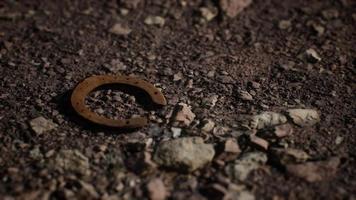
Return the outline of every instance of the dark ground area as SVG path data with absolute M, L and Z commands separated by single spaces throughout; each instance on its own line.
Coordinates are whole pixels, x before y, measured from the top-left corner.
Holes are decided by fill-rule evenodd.
M 148 0 L 119 2 L 112 0 L 105 1 L 83 0 L 24 1 L 0 0 L 0 199 L 165 199 L 215 199 L 356 199 L 356 193 L 356 112 L 355 96 L 356 34 L 356 2 L 352 0 L 331 1 L 303 0 L 257 0 L 232 19 L 220 13 L 210 21 L 201 14 L 203 7 L 214 11 L 218 11 L 218 4 L 207 0 L 181 1 Z M 69 96 L 75 85 L 85 78 L 95 74 L 120 74 L 136 76 L 152 83 L 163 91 L 169 104 L 161 110 L 147 112 L 134 103 L 135 99 L 118 91 L 107 90 L 92 94 L 88 102 L 93 110 L 109 117 L 149 113 L 150 125 L 139 130 L 129 132 L 117 130 L 95 129 L 82 120 L 78 120 L 68 104 Z M 340 163 L 330 169 L 321 167 L 314 173 L 324 172 L 316 181 L 288 172 L 286 167 L 275 164 L 269 150 L 257 150 L 245 139 L 246 131 L 242 121 L 264 111 L 280 112 L 290 108 L 308 108 L 318 110 L 321 121 L 312 126 L 304 127 L 293 125 L 294 133 L 286 138 L 269 141 L 271 147 L 286 147 L 302 150 L 309 155 L 308 164 L 323 161 L 336 157 L 340 159 Z M 186 173 L 157 166 L 150 158 L 159 146 L 161 141 L 193 136 L 204 138 L 205 143 L 214 145 L 215 155 L 213 160 L 194 172 Z M 268 162 L 260 165 L 243 180 L 238 180 L 226 169 L 236 161 L 220 157 L 220 146 L 229 139 L 237 139 L 241 151 L 237 160 L 247 152 L 259 151 L 268 156 Z M 176 126 L 169 115 L 180 101 L 190 106 L 196 118 L 189 125 Z M 40 116 L 57 124 L 48 131 L 37 131 L 31 121 Z M 215 127 L 212 131 L 202 131 L 199 123 L 207 119 L 213 120 Z M 302 57 L 309 48 L 318 53 L 306 59 Z M 161 16 L 156 25 L 149 22 L 148 16 Z M 118 23 L 122 29 L 115 33 L 111 28 Z

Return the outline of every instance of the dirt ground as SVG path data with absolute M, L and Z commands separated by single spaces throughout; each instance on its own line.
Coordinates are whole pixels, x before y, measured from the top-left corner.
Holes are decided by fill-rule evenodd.
M 22 1 L 12 0 L 0 0 L 0 199 L 224 199 L 356 199 L 356 106 L 355 102 L 356 44 L 356 2 L 352 0 L 284 0 L 255 0 L 235 17 L 228 17 L 219 10 L 218 2 L 206 0 L 136 0 L 132 1 L 58 0 L 47 1 L 33 0 Z M 319 181 L 309 181 L 302 177 L 291 174 L 284 168 L 273 163 L 268 151 L 260 151 L 269 155 L 269 161 L 251 172 L 245 180 L 236 180 L 225 170 L 234 160 L 218 162 L 219 146 L 231 137 L 237 139 L 242 152 L 259 151 L 235 133 L 245 131 L 241 121 L 265 111 L 281 112 L 290 108 L 307 108 L 317 110 L 320 114 L 320 123 L 306 127 L 293 126 L 293 135 L 270 142 L 270 146 L 287 146 L 305 151 L 310 157 L 308 162 L 324 161 L 336 156 L 341 161 L 330 176 L 327 169 Z M 147 111 L 135 104 L 130 96 L 115 90 L 104 90 L 91 94 L 87 102 L 92 109 L 109 117 L 126 117 L 135 114 L 150 114 L 150 122 L 148 126 L 132 131 L 96 128 L 75 115 L 68 102 L 72 90 L 82 79 L 97 74 L 120 74 L 138 77 L 148 81 L 161 88 L 169 104 L 158 111 Z M 188 136 L 202 137 L 206 143 L 214 145 L 216 156 L 210 163 L 193 172 L 187 173 L 156 166 L 150 158 L 159 146 L 161 141 Z M 182 133 L 172 134 L 171 112 L 179 102 L 190 106 L 196 118 L 190 125 L 177 128 Z M 51 130 L 42 133 L 35 130 L 30 121 L 40 116 L 55 123 Z M 199 123 L 210 118 L 215 124 L 214 130 L 208 133 L 201 130 Z M 201 7 L 219 13 L 212 19 L 202 16 Z M 308 59 L 303 56 L 310 48 L 318 54 Z M 149 16 L 161 16 L 155 24 L 149 24 Z M 123 28 L 116 33 L 111 28 L 117 23 Z M 207 106 L 205 102 L 215 97 L 217 101 Z M 249 98 L 241 98 L 241 91 L 247 91 Z M 232 190 L 238 191 L 228 198 Z

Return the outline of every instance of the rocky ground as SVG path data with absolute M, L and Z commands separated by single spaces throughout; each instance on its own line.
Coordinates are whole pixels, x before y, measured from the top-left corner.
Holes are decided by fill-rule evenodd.
M 2 0 L 0 6 L 0 199 L 151 199 L 155 200 L 174 199 L 247 199 L 356 199 L 355 71 L 356 59 L 356 2 L 352 0 L 284 0 L 170 0 L 117 0 L 98 1 L 90 0 L 52 1 L 30 0 L 26 1 Z M 147 115 L 150 120 L 149 125 L 141 129 L 132 131 L 98 128 L 79 118 L 73 111 L 68 101 L 72 90 L 82 79 L 97 74 L 121 74 L 139 77 L 152 83 L 162 90 L 168 101 L 168 105 L 159 110 L 146 110 L 137 97 L 109 88 L 94 91 L 85 102 L 96 113 L 114 119 L 136 115 Z

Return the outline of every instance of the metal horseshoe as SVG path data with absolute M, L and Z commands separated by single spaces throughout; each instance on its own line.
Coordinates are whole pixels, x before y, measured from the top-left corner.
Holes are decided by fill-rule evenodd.
M 97 88 L 104 85 L 113 84 L 122 84 L 136 87 L 141 89 L 148 93 L 154 103 L 163 106 L 167 104 L 166 100 L 163 94 L 155 86 L 148 82 L 140 79 L 128 76 L 97 75 L 95 75 L 84 80 L 76 86 L 71 96 L 71 103 L 75 111 L 80 115 L 86 119 L 91 121 L 97 124 L 118 128 L 137 128 L 145 126 L 148 122 L 147 117 L 135 117 L 127 119 L 118 119 L 116 120 L 107 118 L 99 115 L 91 111 L 85 104 L 85 99 L 88 94 L 92 91 Z

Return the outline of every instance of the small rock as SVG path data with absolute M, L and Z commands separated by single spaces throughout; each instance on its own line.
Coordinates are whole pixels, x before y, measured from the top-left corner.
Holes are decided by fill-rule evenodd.
M 105 64 L 104 67 L 108 69 L 110 72 L 117 73 L 119 72 L 127 69 L 127 66 L 118 59 L 113 59 L 110 64 Z
M 251 144 L 256 147 L 260 149 L 265 150 L 265 151 L 268 150 L 269 144 L 270 143 L 266 140 L 255 135 L 256 134 L 251 134 L 250 136 L 249 134 L 249 139 Z
M 82 153 L 77 150 L 60 150 L 57 154 L 54 159 L 50 160 L 49 164 L 50 168 L 51 168 L 62 171 L 62 170 L 79 174 L 86 175 L 90 173 L 89 168 L 89 162 L 88 158 L 83 155 Z
M 291 27 L 291 21 L 289 20 L 282 20 L 280 21 L 279 21 L 278 25 L 279 29 L 284 30 L 285 30 Z
M 201 128 L 202 131 L 207 133 L 212 131 L 215 125 L 215 124 L 212 120 L 208 119 L 204 120 L 203 119 L 202 124 L 203 124 Z
M 173 75 L 173 81 L 175 81 L 175 82 L 183 79 L 183 75 L 182 72 L 179 72 Z
M 338 166 L 339 166 L 340 162 L 340 158 L 336 157 L 333 157 L 325 161 L 312 162 L 308 162 L 303 164 L 291 164 L 286 166 L 286 168 L 287 172 L 293 175 L 301 178 L 304 179 L 309 182 L 316 182 L 330 179 L 336 174 Z
M 308 126 L 312 126 L 319 122 L 321 120 L 317 111 L 312 109 L 288 109 L 287 112 L 289 116 L 293 121 L 296 124 L 302 127 Z
M 210 8 L 203 7 L 199 9 L 202 16 L 208 23 L 210 21 L 217 16 L 217 12 L 215 12 L 209 9 Z
M 239 98 L 246 101 L 253 101 L 253 97 L 249 92 L 245 91 L 239 91 Z
M 342 143 L 344 139 L 343 137 L 339 136 L 337 136 L 335 140 L 335 144 L 338 145 Z
M 241 152 L 240 148 L 238 144 L 235 139 L 232 139 L 230 138 L 226 140 L 224 144 L 224 152 L 236 154 L 240 154 Z
M 202 167 L 207 164 L 213 159 L 215 152 L 212 144 L 205 144 L 202 138 L 198 137 L 185 137 L 163 142 L 161 143 L 156 151 L 154 156 L 154 160 L 160 165 L 166 167 L 187 172 L 191 172 L 197 169 Z
M 306 161 L 310 158 L 308 154 L 302 150 L 290 148 L 285 149 L 283 148 L 272 148 L 271 150 L 272 160 L 274 160 L 280 164 L 286 166 L 284 165 L 293 164 L 302 163 Z
M 163 17 L 157 16 L 148 16 L 144 21 L 145 24 L 150 25 L 157 25 L 161 27 L 163 27 L 165 23 L 165 19 Z
M 330 20 L 331 19 L 335 19 L 339 17 L 339 13 L 338 10 L 334 9 L 330 9 L 322 11 L 322 15 L 324 19 Z
M 172 134 L 173 138 L 178 138 L 181 134 L 182 129 L 180 128 L 172 127 L 171 129 L 173 136 Z
M 292 135 L 293 131 L 293 127 L 289 124 L 282 124 L 284 125 L 279 125 L 274 127 L 274 135 L 279 138 L 285 137 L 291 135 Z
M 79 181 L 80 185 L 81 185 L 82 189 L 83 190 L 91 196 L 89 197 L 96 199 L 100 197 L 94 186 L 90 184 L 83 181 Z
M 221 150 L 222 150 L 220 154 L 217 156 L 216 160 L 219 162 L 223 161 L 224 162 L 228 162 L 236 159 L 237 157 L 241 152 L 241 150 L 236 140 L 232 138 L 228 138 L 223 144 Z
M 41 160 L 43 158 L 43 154 L 42 154 L 40 149 L 38 146 L 36 147 L 29 152 L 30 153 L 30 157 L 35 160 Z
M 252 3 L 252 0 L 220 0 L 219 3 L 220 8 L 227 16 L 232 18 L 236 16 Z
M 188 105 L 183 103 L 179 103 L 176 107 L 175 110 L 174 121 L 178 123 L 178 125 L 187 126 L 189 126 L 194 119 L 195 118 L 195 114 L 193 113 Z
M 250 124 L 251 128 L 256 129 L 262 129 L 266 127 L 269 127 L 286 123 L 287 122 L 287 118 L 283 114 L 272 112 L 265 112 L 258 115 L 253 116 L 251 121 Z
M 322 26 L 317 24 L 313 24 L 312 26 L 313 30 L 317 33 L 318 36 L 322 36 L 324 34 L 325 30 L 326 29 Z
M 167 198 L 168 194 L 168 193 L 164 185 L 163 181 L 159 178 L 154 178 L 149 181 L 147 185 L 147 189 L 148 195 L 151 200 L 164 200 Z
M 206 98 L 203 99 L 202 103 L 203 105 L 209 107 L 207 108 L 211 108 L 215 106 L 218 100 L 219 96 L 217 95 L 213 95 L 211 96 L 210 96 Z
M 117 23 L 113 25 L 109 30 L 110 33 L 121 36 L 125 36 L 129 35 L 132 31 L 128 26 L 123 25 L 119 23 Z
M 241 157 L 241 158 L 230 164 L 225 168 L 226 173 L 234 179 L 239 181 L 243 181 L 247 178 L 251 171 L 258 169 L 262 165 L 264 165 L 267 161 L 267 155 L 261 152 L 250 152 L 245 154 Z
M 52 130 L 58 127 L 59 126 L 50 120 L 46 119 L 45 118 L 41 116 L 31 120 L 29 123 L 32 129 L 35 133 L 39 134 L 39 135 Z
M 236 198 L 238 200 L 255 200 L 255 198 L 254 194 L 248 191 L 244 191 L 246 190 L 239 192 L 238 191 Z
M 310 48 L 311 49 L 307 49 L 305 53 L 305 56 L 307 60 L 311 63 L 316 63 L 322 60 L 321 59 L 321 58 L 315 50 Z

